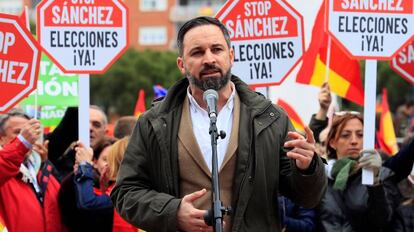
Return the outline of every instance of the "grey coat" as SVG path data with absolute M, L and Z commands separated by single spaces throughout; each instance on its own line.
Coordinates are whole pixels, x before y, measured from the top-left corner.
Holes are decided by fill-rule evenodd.
M 293 161 L 286 156 L 283 145 L 287 137 L 287 132 L 293 130 L 290 122 L 284 112 L 262 96 L 249 89 L 247 85 L 233 75 L 232 81 L 235 85 L 241 102 L 240 107 L 240 124 L 236 166 L 233 195 L 232 231 L 279 231 L 278 200 L 277 196 L 279 192 L 301 205 L 307 207 L 313 207 L 317 205 L 325 192 L 327 182 L 322 161 L 316 155 L 306 175 L 299 171 Z M 121 166 L 116 185 L 111 194 L 114 205 L 122 217 L 132 224 L 147 231 L 177 231 L 176 214 L 180 203 L 179 172 L 177 144 L 177 136 L 183 103 L 188 85 L 187 79 L 183 79 L 170 89 L 167 96 L 139 118 L 128 146 Z

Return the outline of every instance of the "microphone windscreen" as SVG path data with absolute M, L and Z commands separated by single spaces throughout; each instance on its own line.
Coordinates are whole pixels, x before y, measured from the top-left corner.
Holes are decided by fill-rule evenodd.
M 209 89 L 205 91 L 203 95 L 204 102 L 205 101 L 207 101 L 207 99 L 211 99 L 212 98 L 216 100 L 218 99 L 218 95 L 217 91 L 216 91 L 212 89 Z

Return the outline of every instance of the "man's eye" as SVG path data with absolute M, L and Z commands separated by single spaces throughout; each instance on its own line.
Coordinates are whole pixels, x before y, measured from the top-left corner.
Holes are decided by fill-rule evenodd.
M 215 53 L 220 52 L 224 49 L 220 48 L 213 48 L 212 51 Z
M 97 128 L 100 128 L 101 126 L 101 124 L 99 123 L 93 123 L 92 125 Z
M 194 56 L 198 56 L 202 54 L 202 52 L 200 51 L 194 51 L 196 52 L 192 52 L 191 55 Z

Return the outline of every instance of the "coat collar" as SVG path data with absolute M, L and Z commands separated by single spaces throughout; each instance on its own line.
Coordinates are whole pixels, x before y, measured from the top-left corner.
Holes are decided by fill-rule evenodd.
M 241 103 L 245 105 L 251 112 L 253 116 L 262 113 L 272 104 L 269 100 L 265 100 L 265 97 L 258 93 L 250 89 L 249 86 L 236 76 L 232 74 L 231 80 L 235 86 L 240 99 Z M 161 101 L 153 105 L 159 105 L 157 109 L 159 113 L 165 114 L 172 111 L 177 108 L 181 106 L 186 96 L 189 83 L 187 78 L 183 78 L 170 88 L 165 98 L 158 101 Z

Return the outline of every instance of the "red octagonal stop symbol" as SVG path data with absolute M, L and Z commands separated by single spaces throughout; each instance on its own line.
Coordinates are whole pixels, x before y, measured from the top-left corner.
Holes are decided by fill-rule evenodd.
M 31 34 L 25 27 L 21 25 L 18 17 L 13 15 L 0 14 L 0 112 L 6 112 L 35 89 L 37 85 L 38 70 L 40 59 L 40 47 L 33 38 Z
M 414 85 L 414 37 L 413 37 L 408 45 L 398 52 L 391 62 L 391 68 L 408 81 L 413 85 Z
M 50 58 L 66 73 L 93 73 L 97 74 L 104 73 L 128 47 L 128 9 L 121 0 L 43 0 L 37 7 L 38 38 L 40 43 Z
M 299 13 L 284 0 L 253 1 L 251 0 L 229 0 L 215 16 L 225 25 L 229 32 L 235 56 L 232 73 L 238 76 L 249 85 L 256 86 L 262 86 L 277 85 L 283 82 L 283 81 L 301 59 L 304 50 L 303 19 Z

